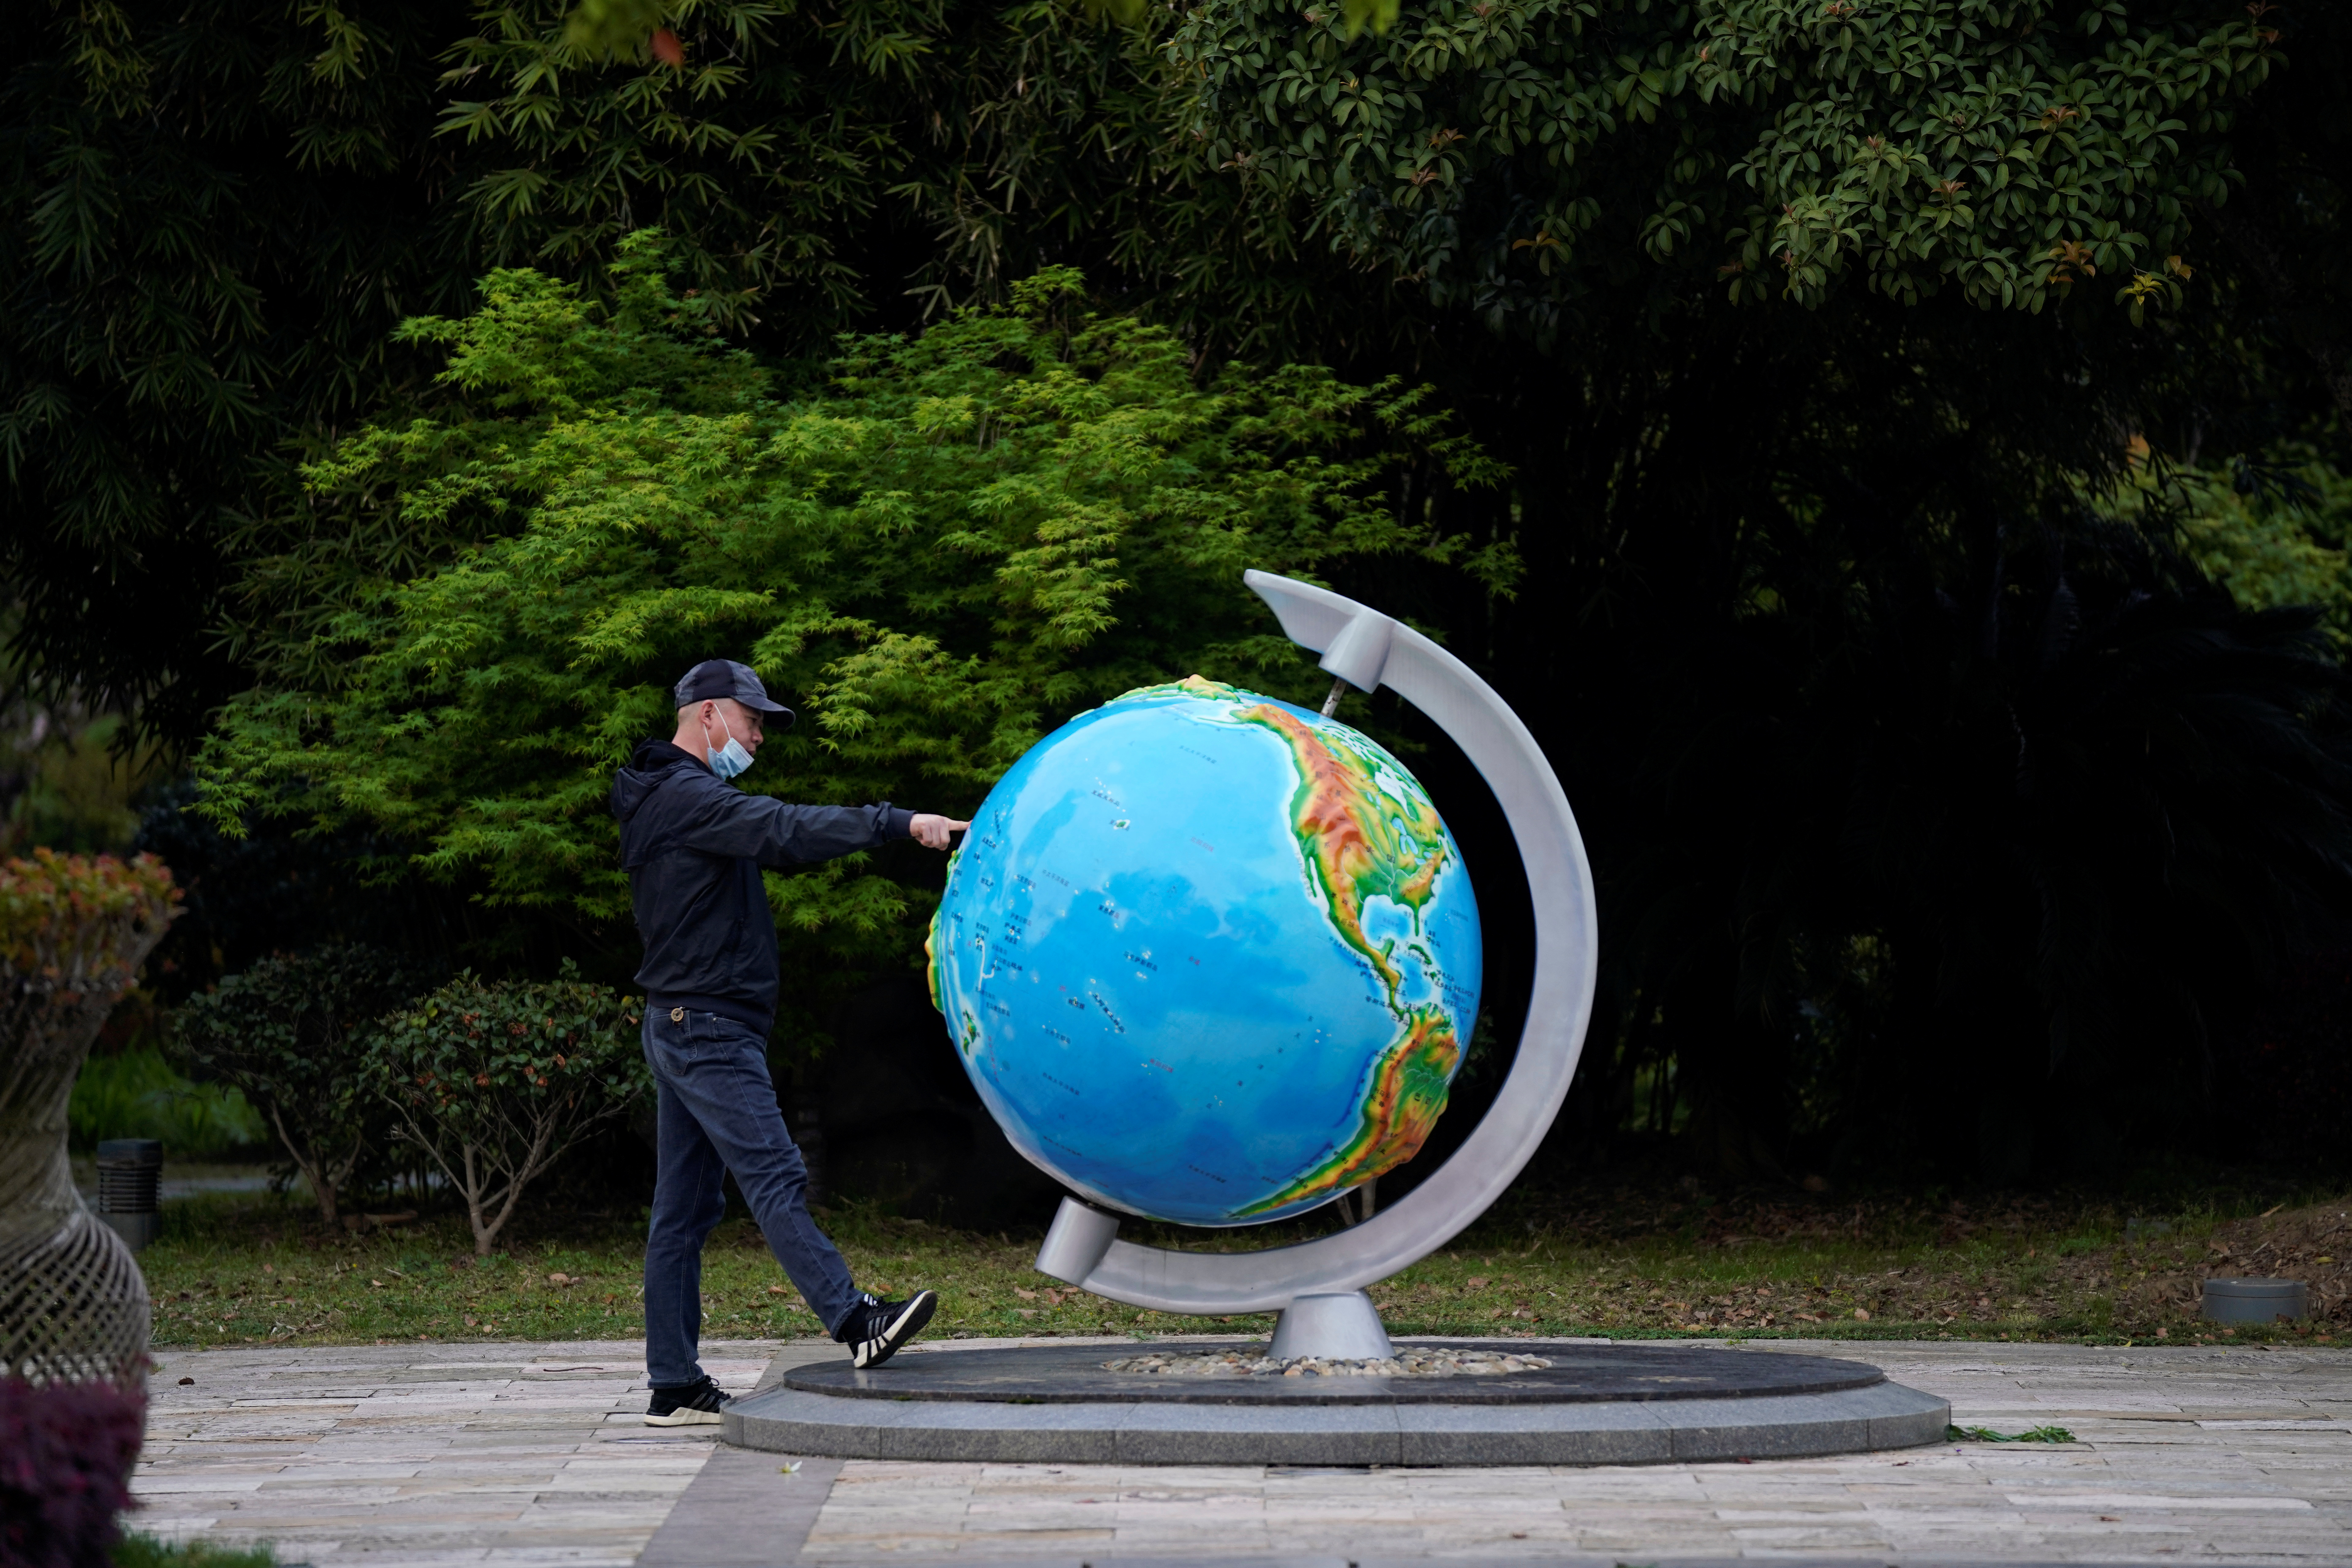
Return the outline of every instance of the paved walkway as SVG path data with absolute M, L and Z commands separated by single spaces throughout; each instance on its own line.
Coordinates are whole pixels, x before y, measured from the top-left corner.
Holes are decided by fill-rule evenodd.
M 1207 1563 L 1377 1563 L 1439 1557 L 1542 1563 L 1786 1559 L 1849 1563 L 2352 1563 L 2352 1353 L 2321 1351 L 1780 1342 L 1768 1349 L 1867 1358 L 1899 1381 L 1950 1398 L 1958 1422 L 2011 1431 L 2055 1423 L 2083 1440 L 2066 1447 L 1968 1444 L 1831 1459 L 1604 1469 L 1343 1470 L 1067 1467 L 808 1460 L 788 1473 L 778 1457 L 718 1449 L 711 1437 L 645 1428 L 638 1344 L 591 1343 L 166 1352 L 137 1488 L 147 1506 L 140 1527 L 163 1535 L 275 1541 L 283 1563 L 602 1563 L 686 1568 L 756 1564 Z M 706 1363 L 730 1388 L 772 1380 L 791 1362 L 841 1353 L 828 1345 L 733 1342 L 711 1346 Z

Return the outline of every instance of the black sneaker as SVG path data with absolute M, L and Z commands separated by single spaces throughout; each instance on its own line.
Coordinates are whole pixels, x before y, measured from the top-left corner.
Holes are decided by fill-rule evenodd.
M 729 1398 L 707 1374 L 695 1384 L 677 1387 L 654 1388 L 644 1424 L 657 1426 L 720 1424 L 720 1409 Z
M 883 1300 L 866 1294 L 834 1337 L 853 1348 L 853 1365 L 859 1370 L 880 1365 L 924 1328 L 935 1311 L 938 1299 L 934 1291 L 923 1289 L 903 1302 Z

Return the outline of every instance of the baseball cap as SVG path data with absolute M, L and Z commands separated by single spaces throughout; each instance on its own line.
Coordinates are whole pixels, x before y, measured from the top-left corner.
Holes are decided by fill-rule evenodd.
M 747 708 L 772 715 L 781 715 L 786 728 L 793 721 L 793 711 L 771 699 L 758 675 L 747 666 L 732 660 L 712 659 L 698 663 L 674 686 L 675 706 L 682 708 L 705 700 L 731 699 Z

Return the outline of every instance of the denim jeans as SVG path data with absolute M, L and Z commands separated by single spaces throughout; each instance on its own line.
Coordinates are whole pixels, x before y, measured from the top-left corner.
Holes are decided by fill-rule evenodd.
M 701 1310 L 699 1288 L 702 1246 L 724 1214 L 723 1177 L 731 1171 L 772 1252 L 830 1332 L 846 1317 L 858 1297 L 846 1265 L 832 1243 L 816 1227 L 806 1207 L 806 1166 L 781 1116 L 761 1037 L 748 1026 L 713 1013 L 646 1007 L 642 1043 L 658 1090 L 658 1171 L 644 1269 L 648 1379 L 656 1388 L 691 1384 L 702 1376 L 697 1354 Z

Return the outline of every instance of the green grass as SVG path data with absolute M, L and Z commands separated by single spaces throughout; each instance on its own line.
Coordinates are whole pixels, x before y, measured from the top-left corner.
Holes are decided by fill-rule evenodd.
M 1514 1199 L 1450 1247 L 1372 1289 L 1392 1332 L 1496 1335 L 1605 1334 L 1614 1338 L 2048 1339 L 2336 1342 L 2328 1323 L 2220 1331 L 2198 1322 L 2180 1282 L 2199 1258 L 2253 1226 L 2288 1225 L 2205 1211 L 2174 1214 L 2163 1234 L 2126 1239 L 2122 1215 L 2098 1205 L 2029 1199 L 1972 1209 L 1915 1199 L 1834 1203 L 1769 1192 L 1708 1200 L 1625 1190 L 1575 1201 Z M 374 1235 L 322 1234 L 308 1206 L 284 1198 L 238 1194 L 169 1205 L 163 1236 L 141 1256 L 155 1300 L 155 1342 L 170 1345 L 462 1339 L 635 1338 L 641 1331 L 642 1220 L 575 1215 L 562 1230 L 519 1230 L 508 1251 L 475 1260 L 459 1218 L 445 1214 Z M 928 1285 L 942 1295 L 935 1334 L 1265 1332 L 1271 1317 L 1193 1318 L 1139 1310 L 1065 1288 L 1032 1269 L 1037 1236 L 959 1232 L 847 1205 L 822 1216 L 862 1286 L 888 1295 Z M 704 1261 L 705 1331 L 712 1337 L 795 1337 L 820 1331 L 745 1219 L 715 1232 Z M 1245 1248 L 1307 1238 L 1336 1224 L 1316 1216 L 1232 1233 L 1134 1227 L 1137 1239 L 1191 1247 Z
M 2005 1435 L 1986 1427 L 1965 1427 L 1955 1425 L 1948 1426 L 1945 1441 L 1954 1442 L 2069 1444 L 2078 1441 L 2069 1429 L 2054 1426 L 2037 1426 L 2017 1435 Z
M 174 1545 L 149 1536 L 131 1534 L 119 1542 L 110 1554 L 111 1568 L 274 1568 L 275 1557 L 267 1546 L 230 1549 L 196 1541 Z

